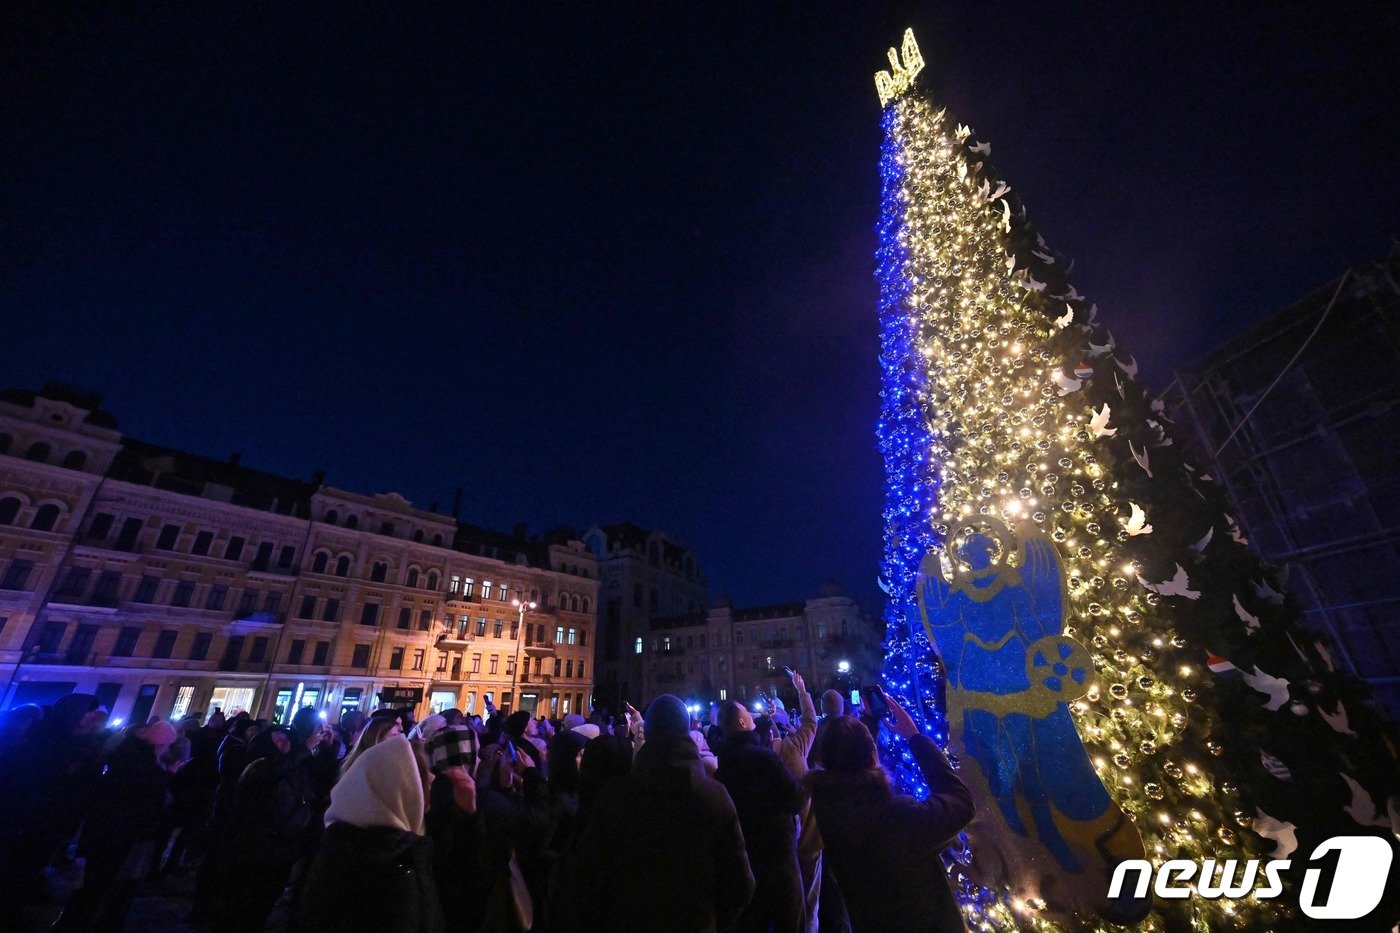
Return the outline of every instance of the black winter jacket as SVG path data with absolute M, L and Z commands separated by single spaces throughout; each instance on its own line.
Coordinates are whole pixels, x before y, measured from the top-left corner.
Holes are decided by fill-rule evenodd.
M 895 795 L 883 771 L 874 769 L 853 773 L 811 771 L 806 777 L 827 860 L 840 886 L 854 933 L 879 933 L 964 931 L 965 927 L 940 856 L 949 841 L 973 819 L 974 807 L 970 792 L 933 741 L 925 735 L 915 735 L 909 746 L 932 792 L 926 802 Z
M 723 785 L 705 775 L 696 747 L 687 735 L 652 738 L 638 751 L 631 773 L 607 784 L 600 793 L 580 845 L 577 911 L 565 919 L 581 930 L 648 931 L 660 930 L 702 933 L 731 928 L 752 896 L 755 886 L 733 802 Z
M 376 933 L 440 933 L 445 928 L 431 864 L 431 842 L 425 837 L 393 827 L 359 827 L 335 821 L 327 827 L 310 870 L 297 920 L 290 928 L 307 933 L 341 933 L 361 930 Z

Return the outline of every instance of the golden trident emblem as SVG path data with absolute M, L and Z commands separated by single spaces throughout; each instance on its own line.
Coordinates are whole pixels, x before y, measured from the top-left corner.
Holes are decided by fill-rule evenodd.
M 914 79 L 922 70 L 925 64 L 911 28 L 904 32 L 900 53 L 894 48 L 888 49 L 888 55 L 891 65 L 891 71 L 879 71 L 874 76 L 877 89 L 882 107 L 895 97 L 911 87 Z

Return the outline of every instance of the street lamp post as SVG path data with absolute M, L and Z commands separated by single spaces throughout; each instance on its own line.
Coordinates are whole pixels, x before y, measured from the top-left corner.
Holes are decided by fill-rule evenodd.
M 524 601 L 518 597 L 512 600 L 512 604 L 517 610 L 518 616 L 516 634 L 516 662 L 512 670 L 512 707 L 517 702 L 516 691 L 520 665 L 522 661 L 528 664 L 528 656 L 522 657 L 521 648 L 521 641 L 524 636 L 524 616 L 527 610 L 534 610 L 538 604 L 534 601 Z

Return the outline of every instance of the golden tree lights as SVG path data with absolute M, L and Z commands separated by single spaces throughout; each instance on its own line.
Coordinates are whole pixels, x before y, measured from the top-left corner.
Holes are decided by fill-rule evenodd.
M 1171 600 L 1182 597 L 1138 564 L 1139 542 L 1153 534 L 1152 502 L 1131 501 L 1119 482 L 1122 469 L 1143 470 L 1135 455 L 1125 464 L 1111 442 L 1118 430 L 1113 408 L 1137 369 L 1115 361 L 1073 380 L 1083 361 L 1071 347 L 1080 346 L 1086 356 L 1105 349 L 1092 341 L 1091 312 L 1072 291 L 1053 297 L 1020 256 L 1011 231 L 1023 221 L 1008 188 L 991 177 L 985 144 L 970 145 L 971 134 L 916 92 L 891 93 L 886 113 L 887 157 L 895 161 L 897 220 L 890 230 L 898 266 L 881 274 L 900 279 L 895 313 L 904 314 L 922 378 L 916 390 L 894 397 L 887 386 L 885 424 L 899 421 L 890 404 L 913 406 L 926 431 L 928 450 L 899 452 L 897 444 L 885 443 L 887 459 L 911 456 L 932 473 L 937 490 L 926 519 L 936 541 L 953 542 L 977 530 L 979 519 L 1031 523 L 1056 542 L 1067 572 L 1066 634 L 1089 647 L 1096 676 L 1086 696 L 1071 706 L 1076 725 L 1097 771 L 1113 798 L 1138 826 L 1150 861 L 1267 858 L 1271 847 L 1246 831 L 1252 816 L 1225 772 L 1211 681 L 1199 663 L 1200 649 L 1174 627 Z M 1160 901 L 1140 929 L 1269 927 L 1288 910 L 1283 902 L 1254 899 Z M 972 929 L 1061 928 L 1062 924 L 1040 914 L 1038 900 L 1000 891 L 992 902 L 968 903 L 965 913 Z M 1092 404 L 1076 383 L 1110 379 L 1120 390 Z M 1111 925 L 1087 917 L 1074 928 Z

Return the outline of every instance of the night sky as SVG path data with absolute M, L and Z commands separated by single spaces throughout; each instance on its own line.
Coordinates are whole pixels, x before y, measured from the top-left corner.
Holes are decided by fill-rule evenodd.
M 1396 15 L 1378 4 L 1215 3 L 1034 3 L 260 4 L 8 4 L 0 16 L 0 384 L 33 388 L 52 378 L 97 391 L 131 436 L 217 457 L 241 450 L 245 465 L 365 492 L 397 490 L 422 507 L 464 488 L 463 520 L 503 529 L 627 521 L 666 530 L 696 549 L 713 588 L 742 605 L 810 596 L 827 577 L 874 605 L 884 487 L 873 431 L 879 404 L 874 270 L 880 112 L 871 76 L 906 25 L 914 25 L 929 66 L 921 79 L 994 146 L 992 156 L 1054 248 L 1076 260 L 1076 282 L 1159 388 L 1221 340 L 1390 246 L 1400 200 Z

